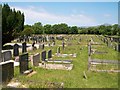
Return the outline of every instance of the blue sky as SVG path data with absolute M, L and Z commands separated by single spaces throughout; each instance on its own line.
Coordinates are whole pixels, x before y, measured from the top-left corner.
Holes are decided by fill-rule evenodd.
M 112 24 L 118 23 L 118 2 L 8 2 L 11 8 L 16 8 L 14 9 L 19 10 L 23 12 L 24 12 L 25 16 L 25 24 L 29 24 L 31 25 L 35 23 L 36 22 L 41 22 L 43 25 L 48 24 L 66 23 L 71 26 L 75 25 L 78 26 L 93 26 L 103 24 L 105 23 Z

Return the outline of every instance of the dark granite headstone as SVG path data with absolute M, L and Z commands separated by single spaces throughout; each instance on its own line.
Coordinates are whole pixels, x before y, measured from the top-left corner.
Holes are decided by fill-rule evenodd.
M 22 42 L 22 53 L 27 52 L 26 46 L 27 48 L 26 43 L 25 41 L 23 44 Z
M 118 52 L 120 52 L 120 44 L 118 44 Z
M 46 57 L 46 51 L 44 51 L 41 53 L 41 57 L 42 61 L 45 61 Z
M 50 46 L 50 41 L 48 44 L 49 48 Z
M 20 67 L 20 73 L 23 74 L 24 72 L 25 71 L 29 69 L 28 66 L 28 53 L 23 53 L 25 54 L 20 55 L 19 60 L 20 64 L 19 69 Z
M 15 56 L 19 56 L 19 45 L 17 44 L 16 43 L 13 47 L 13 55 Z
M 11 51 L 6 51 L 2 53 L 3 60 L 4 62 L 12 59 L 12 55 Z
M 48 53 L 48 59 L 51 58 L 52 58 L 52 50 L 49 50 Z
M 33 58 L 32 65 L 35 66 L 39 66 L 40 58 L 40 54 L 38 53 L 34 55 Z
M 7 83 L 8 82 L 14 77 L 14 62 L 12 61 L 8 61 L 4 62 L 1 62 L 0 64 L 0 68 L 1 74 L 0 75 L 3 75 L 1 76 L 0 77 L 2 77 L 0 81 L 1 82 Z

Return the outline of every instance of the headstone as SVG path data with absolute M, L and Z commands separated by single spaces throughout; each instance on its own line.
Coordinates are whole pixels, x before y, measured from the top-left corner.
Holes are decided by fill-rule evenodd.
M 119 52 L 120 52 L 120 44 L 119 43 L 115 45 L 115 50 Z
M 52 58 L 52 50 L 49 50 L 48 53 L 48 59 L 51 58 Z
M 4 62 L 12 59 L 12 55 L 11 51 L 6 51 L 2 53 L 3 60 Z
M 90 57 L 91 54 L 91 44 L 89 42 L 88 49 L 88 53 Z
M 12 61 L 8 61 L 4 62 L 1 62 L 0 64 L 0 68 L 1 74 L 0 75 L 2 75 L 2 79 L 1 77 L 2 81 L 1 79 L 0 82 L 9 82 L 14 76 L 14 62 Z
M 64 40 L 62 43 L 62 47 L 64 50 L 65 45 Z
M 41 57 L 42 61 L 45 61 L 46 57 L 46 51 L 44 51 L 41 53 Z
M 34 43 L 33 41 L 32 46 L 33 51 L 35 48 L 34 44 L 35 46 L 35 41 Z
M 44 44 L 39 44 L 39 49 L 44 49 Z
M 23 44 L 22 42 L 22 53 L 28 52 L 27 51 L 26 46 L 27 48 L 26 43 L 25 41 Z
M 17 44 L 16 43 L 13 47 L 13 55 L 15 56 L 19 56 L 19 45 Z
M 44 47 L 44 44 L 41 44 L 41 49 L 44 49 L 45 45 Z
M 50 46 L 50 41 L 48 44 L 49 48 Z
M 34 55 L 33 58 L 32 65 L 35 66 L 39 66 L 40 58 L 40 54 L 38 53 Z
M 30 69 L 28 67 L 28 53 L 23 53 L 25 54 L 20 55 L 19 60 L 20 64 L 19 69 L 20 67 L 20 73 L 23 74 L 26 70 Z
M 118 44 L 118 52 L 120 52 L 120 44 Z
M 58 47 L 57 50 L 57 54 L 60 54 L 60 47 Z

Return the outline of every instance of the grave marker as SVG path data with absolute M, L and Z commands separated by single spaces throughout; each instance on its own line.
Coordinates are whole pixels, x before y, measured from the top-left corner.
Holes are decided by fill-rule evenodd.
M 49 50 L 48 53 L 48 59 L 52 58 L 52 50 Z
M 4 62 L 12 59 L 12 55 L 11 51 L 6 51 L 2 53 L 3 60 Z
M 25 54 L 20 55 L 19 60 L 20 64 L 19 68 L 20 66 L 20 73 L 23 74 L 26 70 L 30 69 L 28 67 L 28 53 L 23 53 Z
M 46 51 L 44 51 L 41 53 L 41 57 L 42 61 L 45 61 L 46 57 Z
M 26 43 L 25 41 L 23 44 L 22 42 L 22 53 L 28 52 L 27 51 L 26 46 L 27 48 Z
M 33 58 L 32 65 L 35 66 L 39 66 L 40 58 L 40 54 L 38 53 L 34 55 Z
M 60 47 L 58 47 L 57 50 L 57 54 L 60 54 Z
M 5 62 L 1 62 L 0 64 L 0 68 L 1 74 L 0 75 L 3 75 L 1 76 L 2 78 L 1 77 L 2 81 L 1 79 L 0 82 L 9 82 L 14 76 L 14 62 L 12 61 L 7 61 Z
M 17 44 L 16 43 L 13 47 L 13 55 L 15 56 L 19 56 L 19 45 Z

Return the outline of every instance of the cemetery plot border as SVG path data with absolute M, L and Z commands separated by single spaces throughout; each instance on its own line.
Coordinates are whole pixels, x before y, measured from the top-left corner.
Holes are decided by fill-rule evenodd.
M 91 59 L 91 57 L 88 58 L 88 70 L 91 70 L 91 71 L 96 71 L 96 72 L 120 72 L 119 68 L 118 67 L 120 65 L 120 61 L 117 61 L 117 60 L 102 60 L 102 59 Z M 110 71 L 109 69 L 105 69 L 106 67 L 108 67 L 108 66 L 112 68 Z M 99 66 L 100 67 L 100 69 L 97 69 L 97 66 Z M 117 68 L 113 68 L 113 66 Z M 112 66 L 112 67 L 111 66 Z

